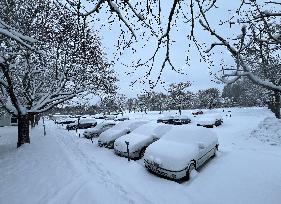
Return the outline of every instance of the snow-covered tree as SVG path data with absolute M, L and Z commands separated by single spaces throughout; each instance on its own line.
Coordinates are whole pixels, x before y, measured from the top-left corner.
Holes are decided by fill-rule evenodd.
M 266 105 L 266 101 L 268 100 L 269 96 L 266 90 L 261 88 L 261 87 L 254 84 L 248 79 L 247 78 L 243 78 L 241 79 L 236 81 L 236 82 L 229 84 L 227 84 L 224 88 L 222 92 L 222 97 L 226 103 L 225 105 L 230 106 L 240 106 L 244 107 L 251 106 L 259 106 Z
M 217 106 L 219 102 L 220 96 L 220 91 L 216 88 L 210 88 L 205 90 L 201 90 L 198 92 L 198 96 L 200 103 L 200 107 L 202 108 L 206 108 L 211 109 Z
M 168 92 L 169 92 L 170 102 L 171 102 L 173 107 L 176 107 L 179 111 L 180 115 L 181 114 L 181 110 L 189 104 L 190 104 L 191 94 L 190 92 L 186 90 L 187 88 L 191 86 L 191 83 L 189 82 L 182 82 L 178 83 L 174 83 L 170 84 Z
M 45 1 L 41 0 L 33 1 L 14 0 L 12 1 L 1 1 L 0 6 L 0 37 L 1 41 L 0 48 L 0 103 L 5 107 L 7 111 L 17 116 L 19 121 L 18 130 L 18 147 L 25 143 L 29 143 L 29 119 L 30 115 L 35 115 L 51 109 L 53 107 L 86 91 L 93 92 L 102 91 L 106 92 L 112 89 L 116 80 L 114 73 L 105 59 L 98 36 L 91 32 L 86 21 L 82 23 L 77 23 L 76 15 L 52 1 Z
M 280 35 L 281 9 L 281 5 L 279 1 L 268 1 L 242 0 L 239 8 L 235 12 L 239 15 L 235 15 L 227 22 L 231 25 L 235 24 L 241 27 L 240 33 L 235 33 L 234 26 L 230 26 L 228 31 L 224 33 L 232 33 L 237 36 L 233 39 L 230 39 L 217 31 L 210 25 L 208 17 L 201 11 L 202 16 L 200 23 L 204 29 L 214 37 L 216 41 L 210 45 L 210 49 L 205 52 L 210 53 L 216 47 L 222 47 L 228 50 L 233 60 L 234 64 L 232 67 L 228 64 L 222 67 L 222 76 L 221 80 L 226 83 L 232 83 L 238 80 L 242 77 L 246 77 L 253 83 L 261 87 L 262 88 L 272 92 L 273 99 L 271 105 L 276 117 L 280 118 L 280 96 L 281 88 L 280 57 L 281 39 Z

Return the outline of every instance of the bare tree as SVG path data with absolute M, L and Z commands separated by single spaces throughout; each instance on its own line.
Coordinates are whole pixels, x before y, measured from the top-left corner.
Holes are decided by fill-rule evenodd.
M 178 30 L 185 30 L 187 44 L 195 43 L 196 47 L 201 47 L 194 36 L 197 21 L 201 15 L 201 11 L 207 13 L 212 9 L 216 7 L 215 4 L 217 0 L 190 0 L 184 1 L 180 0 L 166 1 L 157 0 L 153 1 L 111 0 L 95 0 L 91 1 L 92 8 L 86 7 L 81 0 L 70 1 L 66 0 L 64 4 L 57 0 L 57 2 L 61 4 L 77 15 L 79 20 L 85 17 L 91 19 L 94 23 L 99 21 L 102 26 L 109 25 L 116 25 L 120 24 L 120 34 L 117 43 L 116 61 L 125 50 L 131 49 L 132 53 L 136 53 L 135 43 L 139 45 L 143 48 L 149 47 L 153 47 L 152 54 L 144 59 L 138 58 L 129 65 L 124 65 L 130 67 L 132 71 L 127 73 L 129 75 L 140 68 L 146 72 L 136 80 L 132 82 L 132 86 L 138 82 L 147 81 L 152 89 L 161 82 L 161 77 L 164 70 L 167 67 L 176 72 L 183 73 L 182 69 L 175 66 L 175 62 L 172 58 L 172 48 L 178 40 L 172 33 L 180 31 Z M 158 77 L 151 79 L 150 76 L 157 65 L 159 69 Z M 161 62 L 159 67 L 157 61 L 157 57 Z M 187 55 L 187 62 L 190 60 Z M 156 43 L 155 44 L 147 43 L 148 42 Z

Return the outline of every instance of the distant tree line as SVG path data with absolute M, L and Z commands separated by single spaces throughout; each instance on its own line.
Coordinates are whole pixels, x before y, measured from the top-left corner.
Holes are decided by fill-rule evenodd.
M 272 95 L 271 93 L 254 84 L 246 78 L 243 78 L 231 84 L 225 85 L 222 91 L 216 88 L 210 88 L 194 92 L 187 90 L 191 85 L 189 82 L 171 83 L 166 93 L 152 91 L 137 95 L 135 98 L 128 98 L 122 94 L 115 94 L 104 96 L 100 102 L 93 106 L 87 105 L 73 106 L 69 106 L 62 108 L 57 108 L 52 110 L 52 113 L 58 112 L 66 114 L 94 114 L 98 113 L 109 114 L 112 112 L 123 112 L 126 110 L 130 112 L 136 112 L 159 111 L 159 113 L 170 110 L 178 110 L 180 114 L 183 109 L 208 109 L 228 107 L 235 107 L 268 106 L 270 109 L 270 103 Z

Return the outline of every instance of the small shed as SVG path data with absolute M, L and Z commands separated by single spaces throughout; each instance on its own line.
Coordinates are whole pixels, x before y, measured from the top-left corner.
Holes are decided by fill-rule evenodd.
M 13 126 L 18 125 L 18 121 L 17 117 L 16 117 L 13 115 L 9 113 L 2 107 L 0 107 L 0 127 L 3 126 Z

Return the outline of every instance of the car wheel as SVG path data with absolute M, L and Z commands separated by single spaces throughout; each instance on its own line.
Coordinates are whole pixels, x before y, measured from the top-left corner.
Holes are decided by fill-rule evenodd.
M 140 152 L 139 158 L 140 157 L 141 159 L 144 155 L 145 151 L 146 148 L 142 148 Z
M 196 167 L 194 162 L 191 162 L 189 165 L 189 167 L 186 174 L 186 179 L 189 180 L 190 178 L 190 177 L 192 170 L 196 170 Z
M 109 149 L 113 149 L 114 147 L 114 141 L 110 141 L 112 142 L 109 142 L 107 146 Z

